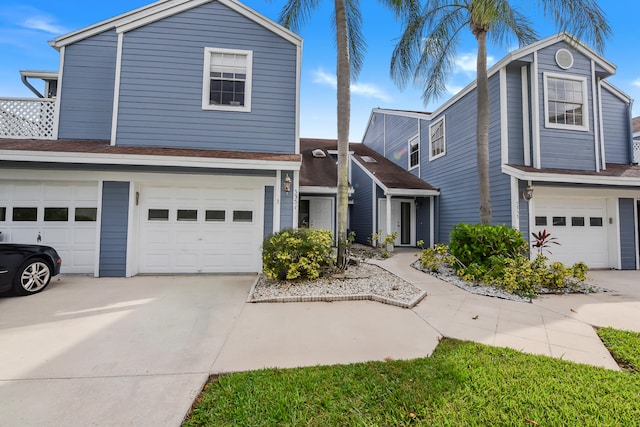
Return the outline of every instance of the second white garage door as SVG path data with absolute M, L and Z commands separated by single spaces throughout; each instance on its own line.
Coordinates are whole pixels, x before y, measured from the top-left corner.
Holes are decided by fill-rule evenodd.
M 145 186 L 140 189 L 139 224 L 139 273 L 207 273 L 230 272 L 258 272 L 261 265 L 260 251 L 263 229 L 262 188 L 215 189 L 203 188 L 159 186 Z
M 545 253 L 552 261 L 559 261 L 569 265 L 581 260 L 591 268 L 609 268 L 608 237 L 608 222 L 606 210 L 606 198 L 582 198 L 540 197 L 535 199 L 535 214 L 533 231 L 537 232 L 546 229 L 552 237 L 556 237 L 560 245 L 551 245 L 550 250 L 552 254 Z

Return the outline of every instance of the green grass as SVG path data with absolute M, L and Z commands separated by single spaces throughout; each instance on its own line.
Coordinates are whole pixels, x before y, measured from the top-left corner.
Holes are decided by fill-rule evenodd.
M 187 421 L 186 426 L 214 425 L 219 426 L 364 426 L 441 425 L 448 426 L 471 425 L 483 426 L 508 425 L 525 426 L 530 425 L 551 426 L 573 425 L 590 426 L 621 425 L 629 426 L 640 425 L 640 375 L 627 372 L 616 372 L 546 357 L 524 354 L 513 350 L 448 339 L 441 342 L 432 357 L 407 361 L 372 362 L 355 364 L 279 370 L 272 369 L 239 373 L 219 377 L 209 385 Z
M 605 345 L 609 350 L 616 361 L 622 366 L 637 373 L 640 373 L 640 333 L 636 332 L 620 330 L 607 327 L 598 330 L 598 334 Z

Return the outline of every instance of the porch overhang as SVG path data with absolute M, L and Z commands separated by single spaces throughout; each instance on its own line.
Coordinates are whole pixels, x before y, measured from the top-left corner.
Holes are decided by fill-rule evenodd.
M 549 182 L 573 184 L 603 185 L 612 186 L 636 186 L 640 187 L 640 167 L 636 165 L 607 164 L 607 168 L 599 172 L 558 169 L 536 169 L 527 166 L 513 165 L 502 165 L 502 172 L 523 181 Z

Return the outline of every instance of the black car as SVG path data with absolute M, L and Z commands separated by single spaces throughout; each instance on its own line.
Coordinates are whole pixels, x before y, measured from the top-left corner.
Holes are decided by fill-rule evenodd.
M 12 291 L 18 295 L 28 295 L 37 293 L 45 289 L 52 277 L 59 274 L 62 261 L 55 249 L 48 246 L 24 244 L 0 243 L 0 292 Z

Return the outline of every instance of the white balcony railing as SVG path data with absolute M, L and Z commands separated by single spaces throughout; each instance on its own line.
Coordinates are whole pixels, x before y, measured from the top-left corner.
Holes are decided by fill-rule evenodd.
M 640 142 L 634 142 L 633 149 L 633 153 L 634 163 L 639 163 L 640 165 Z
M 55 99 L 50 99 L 0 98 L 0 138 L 31 139 L 55 139 L 54 125 L 55 109 Z

